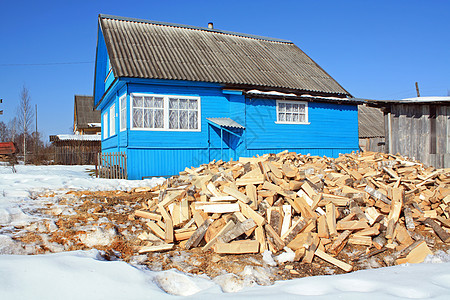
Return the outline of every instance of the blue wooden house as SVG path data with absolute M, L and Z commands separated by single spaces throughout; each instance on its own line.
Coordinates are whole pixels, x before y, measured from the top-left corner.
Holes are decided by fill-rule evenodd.
M 177 174 L 186 167 L 197 166 L 215 159 L 227 160 L 267 153 L 275 153 L 285 150 L 306 154 L 335 157 L 358 149 L 358 118 L 357 101 L 328 74 L 300 49 L 290 41 L 214 29 L 211 25 L 206 28 L 105 15 L 99 15 L 95 71 L 94 96 L 96 106 L 102 113 L 102 153 L 123 152 L 127 155 L 127 170 L 129 179 L 139 179 L 150 176 L 165 176 Z

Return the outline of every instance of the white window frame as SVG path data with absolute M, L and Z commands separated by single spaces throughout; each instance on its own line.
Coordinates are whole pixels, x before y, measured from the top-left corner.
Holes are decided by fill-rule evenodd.
M 119 98 L 119 108 L 120 112 L 119 115 L 120 131 L 125 131 L 127 127 L 127 100 L 126 95 L 127 94 L 123 95 Z
M 110 114 L 109 121 L 110 121 L 109 128 L 110 129 L 109 134 L 110 137 L 115 135 L 116 133 L 116 116 L 115 107 L 115 103 L 110 106 L 109 113 Z
M 109 128 L 108 125 L 108 111 L 106 111 L 103 115 L 103 125 L 102 129 L 103 135 L 103 139 L 107 139 L 108 137 Z
M 311 124 L 309 123 L 308 108 L 308 102 L 304 101 L 290 100 L 276 100 L 276 124 Z M 300 122 L 288 121 L 280 121 L 279 118 L 279 105 L 280 103 L 289 104 L 300 104 L 305 106 L 305 121 Z
M 169 131 L 192 132 L 201 132 L 201 97 L 178 95 L 164 95 L 158 94 L 136 93 L 130 93 L 130 110 L 129 114 L 130 120 L 130 129 L 140 131 Z M 159 97 L 163 98 L 163 121 L 164 123 L 163 128 L 138 128 L 133 126 L 133 109 L 134 111 L 133 102 L 133 98 L 136 96 L 140 96 Z M 197 129 L 169 129 L 169 98 L 175 98 L 190 99 L 197 100 L 198 104 L 197 117 Z

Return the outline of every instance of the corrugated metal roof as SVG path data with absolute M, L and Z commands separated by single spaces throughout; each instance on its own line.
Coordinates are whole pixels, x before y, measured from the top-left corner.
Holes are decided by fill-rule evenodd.
M 99 21 L 106 43 L 115 76 L 124 77 L 181 80 L 220 83 L 227 86 L 270 88 L 278 88 L 287 90 L 308 91 L 322 94 L 349 95 L 336 81 L 294 44 L 288 41 L 205 28 L 103 15 L 99 15 Z
M 87 96 L 75 95 L 74 105 L 75 107 L 75 126 L 78 128 L 90 128 L 89 123 L 101 123 L 101 112 L 94 109 L 94 96 Z
M 205 118 L 208 120 L 220 126 L 227 127 L 242 129 L 244 129 L 246 128 L 230 118 Z
M 384 122 L 384 117 L 383 113 L 380 109 L 373 107 L 369 107 L 365 105 L 358 105 L 358 113 L 359 133 L 359 137 L 362 138 L 381 137 L 385 137 Z

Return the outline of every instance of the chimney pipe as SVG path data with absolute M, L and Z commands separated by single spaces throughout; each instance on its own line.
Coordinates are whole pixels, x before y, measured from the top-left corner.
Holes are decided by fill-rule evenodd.
M 209 22 L 208 24 L 208 28 L 211 29 L 213 29 L 214 28 L 213 23 L 214 22 Z

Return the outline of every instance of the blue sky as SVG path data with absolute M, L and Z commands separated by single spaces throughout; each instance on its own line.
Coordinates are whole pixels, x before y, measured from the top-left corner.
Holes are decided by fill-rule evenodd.
M 416 96 L 414 84 L 418 80 L 422 96 L 447 96 L 450 89 L 450 1 L 381 0 L 375 1 L 302 1 L 215 1 L 211 0 L 171 1 L 82 1 L 10 1 L 0 0 L 0 97 L 4 100 L 0 107 L 4 112 L 0 120 L 7 122 L 15 116 L 21 88 L 25 85 L 31 94 L 33 107 L 38 104 L 38 130 L 45 135 L 69 133 L 73 123 L 73 102 L 75 94 L 90 95 L 93 90 L 94 65 L 97 29 L 97 17 L 100 13 L 193 25 L 206 27 L 208 22 L 213 21 L 215 28 L 291 40 L 321 66 L 355 97 L 378 99 L 398 99 Z

